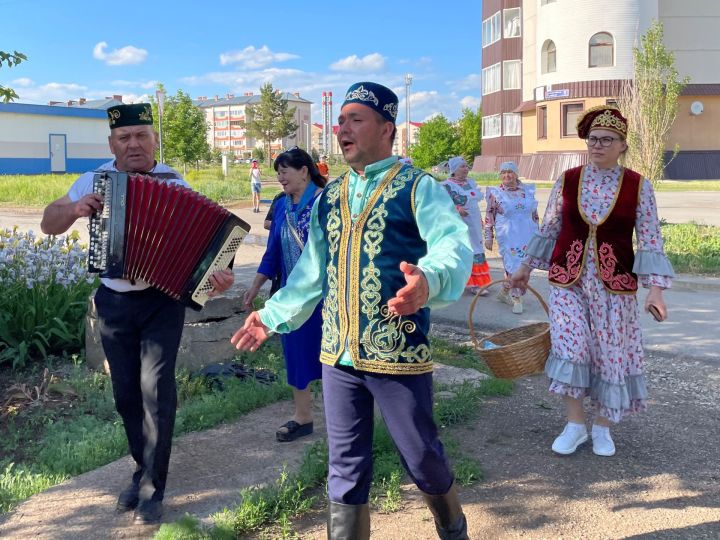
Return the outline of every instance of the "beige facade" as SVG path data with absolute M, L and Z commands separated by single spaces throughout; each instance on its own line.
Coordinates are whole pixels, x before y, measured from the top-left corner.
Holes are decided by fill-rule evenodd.
M 410 146 L 417 143 L 419 130 L 423 123 L 412 122 L 404 122 L 397 125 L 397 130 L 395 140 L 393 146 L 393 155 L 408 156 L 408 140 Z
M 504 158 L 517 159 L 523 176 L 540 179 L 552 179 L 560 167 L 583 163 L 587 158 L 585 144 L 577 138 L 574 125 L 578 116 L 593 106 L 615 102 L 623 86 L 632 79 L 634 72 L 633 50 L 654 19 L 663 23 L 665 46 L 674 54 L 676 67 L 681 77 L 689 76 L 689 82 L 679 100 L 677 115 L 666 145 L 668 153 L 677 147 L 681 153 L 665 171 L 671 178 L 720 178 L 720 138 L 717 127 L 720 123 L 720 31 L 720 0 L 611 0 L 601 3 L 590 0 L 522 0 L 522 104 L 503 113 L 521 113 L 522 149 L 514 155 L 486 155 L 484 143 L 483 155 L 476 159 L 474 169 L 480 171 L 493 170 Z M 500 138 L 506 135 L 503 128 Z
M 223 153 L 238 158 L 246 158 L 251 157 L 253 149 L 262 145 L 260 141 L 248 136 L 242 124 L 247 121 L 248 108 L 259 102 L 260 96 L 247 91 L 243 96 L 235 96 L 229 93 L 224 97 L 216 96 L 210 99 L 203 97 L 197 98 L 193 103 L 205 112 L 206 122 L 208 126 L 207 137 L 208 143 L 213 150 L 219 150 Z M 271 152 L 276 153 L 285 148 L 296 145 L 304 148 L 308 147 L 312 134 L 311 111 L 311 102 L 303 98 L 297 93 L 284 93 L 283 97 L 288 103 L 288 108 L 295 108 L 294 121 L 298 127 L 294 134 L 281 140 L 271 141 Z

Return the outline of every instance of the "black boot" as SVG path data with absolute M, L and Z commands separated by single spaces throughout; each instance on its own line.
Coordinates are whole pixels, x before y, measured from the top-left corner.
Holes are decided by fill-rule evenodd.
M 437 533 L 441 540 L 469 540 L 467 532 L 467 522 L 462 510 L 454 483 L 445 495 L 431 495 L 423 492 L 424 499 L 434 518 Z
M 132 482 L 129 486 L 124 489 L 119 495 L 116 505 L 116 512 L 126 512 L 135 509 L 139 502 L 139 485 L 134 482 Z
M 368 504 L 354 505 L 346 504 L 330 501 L 329 505 L 327 527 L 327 535 L 328 540 L 368 540 L 370 536 L 370 516 Z

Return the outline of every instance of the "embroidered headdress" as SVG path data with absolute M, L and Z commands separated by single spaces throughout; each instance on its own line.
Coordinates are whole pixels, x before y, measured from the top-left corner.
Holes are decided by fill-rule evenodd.
M 586 139 L 592 129 L 598 128 L 616 132 L 624 138 L 627 138 L 627 120 L 617 108 L 612 106 L 602 105 L 588 109 L 583 115 L 578 118 L 577 125 L 577 130 L 578 136 L 582 139 Z
M 153 125 L 152 106 L 148 103 L 139 103 L 137 104 L 126 104 L 113 106 L 107 109 L 110 129 L 136 125 Z
M 351 103 L 359 103 L 369 107 L 385 118 L 389 122 L 395 123 L 398 110 L 398 97 L 393 91 L 386 87 L 373 82 L 359 82 L 354 84 L 348 89 L 342 106 Z

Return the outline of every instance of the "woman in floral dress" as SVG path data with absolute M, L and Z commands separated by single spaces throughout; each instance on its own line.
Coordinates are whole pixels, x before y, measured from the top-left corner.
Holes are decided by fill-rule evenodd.
M 453 157 L 448 160 L 450 176 L 442 183 L 451 197 L 459 214 L 468 227 L 470 240 L 474 255 L 471 274 L 465 290 L 472 294 L 477 294 L 482 287 L 491 282 L 491 279 L 483 245 L 483 221 L 479 204 L 483 197 L 482 193 L 468 176 L 469 168 L 465 160 L 461 157 Z M 483 291 L 482 296 L 486 295 L 488 291 Z
M 564 396 L 568 422 L 551 447 L 557 454 L 571 454 L 588 439 L 583 403 L 585 396 L 590 398 L 595 415 L 591 433 L 594 453 L 601 456 L 614 456 L 615 446 L 609 431 L 610 423 L 618 423 L 628 414 L 645 410 L 647 393 L 643 362 L 643 346 L 636 293 L 639 281 L 649 292 L 645 301 L 645 311 L 650 310 L 659 321 L 664 320 L 667 313 L 662 291 L 670 287 L 673 270 L 664 253 L 652 184 L 634 171 L 618 166 L 618 159 L 626 150 L 627 121 L 616 107 L 602 106 L 590 109 L 578 120 L 578 135 L 587 141 L 590 162 L 587 166 L 570 169 L 561 176 L 552 190 L 541 229 L 528 246 L 528 257 L 512 278 L 513 286 L 526 287 L 531 267 L 547 269 L 551 288 L 550 294 L 551 348 L 545 371 L 551 381 L 549 392 Z M 633 249 L 633 231 L 637 240 L 637 249 Z
M 528 243 L 538 229 L 537 202 L 535 198 L 535 186 L 523 184 L 519 179 L 517 166 L 513 161 L 501 163 L 500 170 L 501 186 L 487 188 L 487 205 L 485 227 L 485 247 L 490 251 L 493 246 L 493 237 L 495 233 L 506 276 L 510 277 L 519 267 L 524 259 Z M 519 314 L 523 313 L 522 296 L 526 292 L 518 288 L 511 288 L 509 283 L 504 283 L 498 295 L 499 300 L 512 306 L 513 313 Z

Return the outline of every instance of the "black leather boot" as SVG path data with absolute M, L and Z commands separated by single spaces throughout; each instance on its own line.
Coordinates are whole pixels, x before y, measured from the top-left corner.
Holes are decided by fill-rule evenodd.
M 329 505 L 327 527 L 327 536 L 328 540 L 368 540 L 370 537 L 370 516 L 368 504 L 352 505 L 330 501 Z
M 453 484 L 445 495 L 431 495 L 423 492 L 423 496 L 428 507 L 433 515 L 438 536 L 442 540 L 469 540 L 467 532 L 467 521 L 460 504 L 455 484 Z

